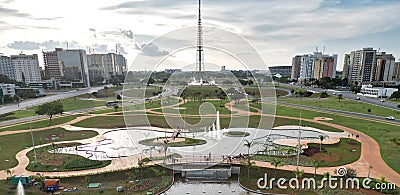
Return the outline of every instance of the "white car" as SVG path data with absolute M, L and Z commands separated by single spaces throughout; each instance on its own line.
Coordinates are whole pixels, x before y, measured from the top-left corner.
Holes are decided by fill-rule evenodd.
M 388 120 L 396 120 L 393 116 L 389 116 L 385 118 Z
M 383 99 L 380 100 L 381 102 L 385 102 L 385 100 Z
M 360 97 L 356 97 L 356 100 L 360 100 Z

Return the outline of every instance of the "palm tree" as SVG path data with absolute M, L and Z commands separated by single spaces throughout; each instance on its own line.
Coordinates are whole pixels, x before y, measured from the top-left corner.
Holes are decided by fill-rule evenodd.
M 319 162 L 315 160 L 312 161 L 312 166 L 313 166 L 315 170 L 314 171 L 314 179 L 316 176 L 316 172 L 317 170 L 320 166 L 320 162 Z
M 11 176 L 12 175 L 12 171 L 10 169 L 6 169 L 8 170 L 5 170 L 6 174 Z
M 164 144 L 163 143 L 164 149 L 164 163 L 165 163 L 167 156 L 166 158 L 167 155 L 168 141 L 166 138 L 163 142 Z
M 247 140 L 244 140 L 245 142 L 244 146 L 247 147 L 248 151 L 247 149 L 247 156 L 248 172 L 248 178 L 250 174 L 251 162 L 250 155 L 250 151 L 251 147 L 255 144 L 255 142 Z
M 304 174 L 304 170 L 302 170 L 296 169 L 295 172 L 296 178 L 302 178 L 302 177 Z
M 322 150 L 322 143 L 325 138 L 325 136 L 321 135 L 319 136 L 320 142 L 320 153 Z
M 273 158 L 271 161 L 271 163 L 275 168 L 275 175 L 276 173 L 278 165 L 279 166 L 283 166 L 284 165 L 282 161 L 281 160 L 277 158 Z
M 247 147 L 247 152 L 248 160 L 250 160 L 250 151 L 251 147 L 255 145 L 255 142 L 247 140 L 243 140 L 245 141 L 244 146 Z

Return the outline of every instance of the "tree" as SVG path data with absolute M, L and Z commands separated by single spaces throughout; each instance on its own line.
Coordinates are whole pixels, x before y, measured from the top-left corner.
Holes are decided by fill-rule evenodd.
M 117 100 L 121 100 L 122 98 L 120 94 L 117 94 L 116 97 Z
M 314 179 L 316 176 L 316 172 L 317 170 L 320 166 L 320 162 L 319 162 L 315 160 L 312 161 L 312 165 L 314 168 Z
M 250 150 L 253 145 L 254 147 L 255 142 L 247 140 L 243 140 L 245 141 L 244 146 L 247 147 L 248 151 L 247 149 L 247 161 L 250 166 L 248 168 L 248 177 L 249 179 L 251 165 Z
M 281 160 L 277 158 L 273 158 L 271 161 L 271 163 L 275 168 L 275 175 L 276 173 L 278 165 L 279 166 L 283 166 L 284 165 L 282 161 Z
M 12 171 L 10 169 L 6 169 L 8 170 L 5 170 L 6 174 L 10 176 L 12 175 Z
M 62 103 L 59 101 L 53 101 L 55 102 L 51 102 L 43 104 L 38 106 L 36 110 L 36 114 L 41 115 L 45 115 L 49 116 L 49 125 L 51 124 L 52 118 L 54 115 L 59 114 L 63 115 L 62 114 L 64 111 Z
M 339 103 L 340 101 L 343 97 L 343 95 L 342 94 L 338 94 L 338 97 Z
M 321 92 L 320 94 L 320 98 L 326 98 L 328 96 L 327 92 Z
M 119 105 L 117 104 L 114 105 L 115 112 L 117 112 L 119 107 Z
M 325 136 L 321 135 L 319 136 L 320 142 L 320 153 L 322 150 L 322 143 L 325 138 Z
M 155 83 L 155 82 L 154 78 L 150 77 L 148 80 L 147 85 L 148 86 Z
M 400 98 L 400 91 L 397 91 L 393 93 L 392 94 L 390 97 L 390 99 L 394 99 L 393 98 L 397 100 Z

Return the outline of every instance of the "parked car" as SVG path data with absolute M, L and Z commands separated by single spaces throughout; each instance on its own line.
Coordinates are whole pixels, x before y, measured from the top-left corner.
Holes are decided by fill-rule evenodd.
M 385 118 L 388 120 L 396 120 L 393 116 L 389 116 Z
M 356 100 L 360 100 L 360 97 L 356 97 Z
M 385 100 L 383 99 L 380 100 L 381 102 L 385 102 Z

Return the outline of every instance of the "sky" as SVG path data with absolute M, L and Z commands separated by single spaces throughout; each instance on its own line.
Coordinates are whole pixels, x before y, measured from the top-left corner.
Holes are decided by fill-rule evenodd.
M 365 47 L 370 47 L 391 53 L 398 59 L 400 54 L 400 1 L 393 0 L 247 0 L 202 0 L 202 21 L 205 26 L 217 27 L 233 33 L 247 40 L 259 53 L 267 66 L 284 65 L 291 65 L 292 57 L 301 54 L 311 53 L 317 49 L 326 53 L 339 55 L 337 69 L 341 71 L 343 64 L 343 57 L 345 53 Z M 191 0 L 79 0 L 0 0 L 0 53 L 7 55 L 14 55 L 22 52 L 26 54 L 38 54 L 40 58 L 39 64 L 43 66 L 41 50 L 49 51 L 57 47 L 77 48 L 86 49 L 88 53 L 92 52 L 99 53 L 118 51 L 126 57 L 129 65 L 133 63 L 137 54 L 151 57 L 165 55 L 173 52 L 150 41 L 183 28 L 194 27 L 197 23 L 197 0 Z M 172 54 L 171 61 L 175 57 L 187 64 L 195 63 L 195 49 Z M 229 67 L 234 62 L 219 60 L 211 63 L 221 63 L 231 69 L 236 69 L 236 66 Z M 212 56 L 211 51 L 205 53 L 206 62 L 208 56 Z M 197 34 L 193 32 L 194 45 Z M 211 44 L 211 40 L 208 44 L 205 37 L 204 45 Z M 140 69 L 146 69 L 145 65 Z

